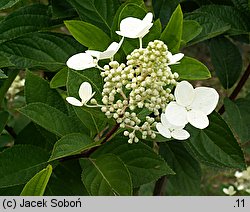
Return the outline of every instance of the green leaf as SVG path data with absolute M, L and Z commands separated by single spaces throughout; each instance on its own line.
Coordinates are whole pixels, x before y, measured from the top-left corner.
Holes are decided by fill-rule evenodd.
M 50 165 L 48 165 L 47 168 L 46 168 L 42 170 L 33 177 L 29 181 L 25 186 L 22 191 L 20 195 L 21 196 L 43 196 L 44 193 L 49 180 L 52 173 L 52 166 Z
M 73 5 L 73 6 L 77 11 L 81 19 L 82 20 L 90 23 L 100 28 L 109 34 L 113 21 L 117 8 L 118 10 L 119 5 L 119 1 L 117 0 L 104 0 L 100 1 L 90 0 L 83 0 L 85 1 L 79 0 L 66 0 Z
M 241 12 L 243 12 L 247 15 L 249 16 L 250 14 L 249 15 L 250 9 L 250 4 L 249 0 L 231 0 L 236 8 Z
M 188 130 L 191 135 L 189 139 L 185 144 L 189 151 L 200 161 L 204 163 L 215 167 L 228 168 L 245 169 L 246 166 L 243 153 L 240 147 L 227 124 L 225 122 L 217 113 L 212 113 L 209 117 L 210 121 L 210 125 L 206 129 L 202 130 L 197 129 L 190 126 L 189 125 Z
M 62 136 L 72 133 L 78 132 L 80 131 L 84 129 L 79 129 L 79 127 L 73 118 L 69 117 L 65 114 L 57 109 L 43 103 L 31 103 L 26 106 L 18 110 L 20 111 L 20 112 L 45 129 L 61 137 Z
M 82 171 L 78 160 L 70 160 L 66 161 L 66 160 L 61 163 L 60 163 L 53 169 L 53 173 L 48 183 L 45 193 L 46 196 L 88 196 L 89 194 L 83 184 L 81 180 L 81 173 Z
M 9 59 L 18 69 L 29 68 L 44 68 L 53 71 L 55 71 L 64 67 L 68 58 L 72 55 L 83 50 L 81 45 L 70 36 L 63 35 L 59 33 L 33 33 L 28 35 L 23 36 L 4 43 L 0 45 L 0 53 Z
M 6 75 L 5 74 L 0 68 L 0 79 L 5 79 L 9 77 Z
M 168 22 L 169 21 L 172 14 L 178 5 L 179 4 L 179 0 L 152 0 L 152 3 L 154 10 L 156 18 L 160 18 L 161 22 L 163 26 L 166 26 Z
M 20 131 L 15 139 L 15 145 L 18 144 L 25 144 L 37 146 L 47 150 L 50 151 L 52 150 L 54 144 L 57 140 L 57 138 L 51 133 L 42 128 L 38 125 L 37 125 L 32 122 L 31 122 Z
M 185 20 L 193 20 L 197 22 L 201 25 L 202 29 L 201 33 L 195 38 L 190 43 L 190 44 L 194 44 L 205 40 L 210 39 L 219 35 L 222 34 L 227 31 L 231 28 L 230 24 L 229 24 L 225 22 L 219 18 L 216 17 L 211 14 L 197 11 L 193 11 L 195 12 L 185 14 Z
M 5 148 L 10 146 L 13 145 L 13 138 L 8 134 L 4 134 L 4 133 L 0 135 L 0 152 Z
M 119 157 L 124 163 L 128 169 L 131 174 L 133 185 L 134 187 L 138 187 L 142 185 L 153 181 L 159 178 L 164 175 L 169 175 L 174 174 L 173 170 L 168 166 L 166 162 L 147 145 L 141 142 L 132 145 L 128 143 L 126 138 L 116 137 L 100 148 L 91 155 L 92 158 L 97 158 L 108 153 L 111 153 Z
M 227 33 L 231 35 L 236 35 L 249 32 L 248 31 L 248 20 L 245 21 L 245 20 L 240 11 L 231 6 L 223 5 L 207 5 L 203 7 L 202 7 L 197 10 L 196 11 L 208 14 L 212 17 L 215 17 L 219 19 L 225 23 L 229 24 L 231 26 Z
M 192 20 L 184 20 L 183 22 L 182 37 L 182 41 L 186 42 L 184 43 L 186 44 L 192 40 L 196 37 L 201 33 L 202 29 L 201 25 L 197 22 Z
M 40 4 L 33 4 L 35 5 L 31 5 L 24 7 L 23 7 L 11 13 L 2 20 L 0 26 L 0 43 L 2 43 L 19 37 L 29 33 L 40 31 L 40 30 L 48 28 L 53 25 L 52 21 L 50 19 L 50 15 L 48 11 L 48 7 L 44 5 Z
M 153 25 L 150 30 L 148 34 L 143 38 L 143 42 L 144 46 L 148 46 L 147 45 L 149 42 L 160 38 L 162 30 L 162 26 L 160 20 L 158 19 L 155 21 L 154 21 Z
M 85 186 L 90 194 L 96 196 L 112 196 L 110 195 L 118 196 L 116 195 L 123 196 L 128 196 L 132 194 L 132 184 L 129 171 L 125 165 L 120 158 L 112 154 L 107 154 L 95 159 L 91 158 L 85 159 L 80 159 L 80 163 L 83 170 L 82 175 L 82 180 Z
M 58 90 L 52 90 L 50 87 L 48 82 L 37 75 L 36 75 L 29 71 L 26 71 L 25 86 L 25 96 L 27 104 L 40 102 L 51 106 L 67 114 L 67 109 L 64 101 L 61 96 L 57 91 Z
M 9 8 L 13 6 L 19 2 L 21 0 L 1 0 L 0 5 L 0 10 L 8 9 Z
M 170 166 L 176 174 L 173 176 L 169 176 L 167 182 L 167 192 L 166 190 L 167 195 L 198 195 L 200 190 L 201 178 L 201 169 L 199 164 L 188 152 L 184 147 L 182 143 L 174 141 L 163 143 L 160 144 L 160 153 L 165 159 Z
M 0 136 L 1 134 L 4 129 L 9 117 L 9 113 L 7 111 L 4 111 L 0 112 Z
M 96 69 L 89 69 L 87 70 L 86 70 L 80 74 L 74 71 L 70 70 L 69 69 L 68 74 L 67 87 L 68 95 L 76 98 L 80 98 L 78 93 L 80 85 L 84 82 L 88 82 L 92 85 L 93 91 L 97 93 L 92 97 L 97 100 L 100 105 L 101 103 L 102 95 L 101 95 L 103 83 L 103 79 L 100 75 L 100 71 Z M 96 133 L 101 131 L 104 127 L 107 121 L 106 115 L 102 112 L 101 112 L 100 108 L 89 108 L 84 106 L 82 107 L 73 107 L 78 117 L 82 122 L 84 126 L 90 130 L 91 137 L 95 135 Z
M 91 24 L 86 22 L 74 20 L 70 20 L 72 21 L 65 21 L 65 24 L 67 28 L 75 39 L 83 45 L 89 48 L 89 49 L 100 50 L 104 50 L 108 47 L 111 42 L 111 41 L 108 35 L 99 28 L 94 25 Z
M 33 176 L 39 171 L 45 167 L 49 156 L 48 152 L 38 147 L 29 145 L 16 145 L 16 146 L 9 148 L 4 151 L 0 153 L 0 188 L 10 187 L 11 186 L 20 185 L 25 183 Z
M 53 88 L 57 88 L 61 87 L 66 86 L 67 79 L 68 73 L 68 68 L 64 68 L 62 69 L 58 72 L 56 74 L 52 79 L 50 82 L 50 87 Z
M 166 27 L 162 33 L 160 39 L 161 40 L 167 45 L 169 50 L 174 53 L 178 52 L 180 47 L 182 35 L 183 21 L 183 14 L 180 5 L 175 9 Z
M 211 56 L 211 58 L 216 74 L 224 88 L 227 89 L 231 88 L 237 81 L 239 77 L 242 70 L 242 59 L 241 54 L 237 46 L 233 44 L 230 40 L 224 37 L 213 38 L 209 43 L 209 45 Z
M 78 133 L 73 133 L 75 134 L 70 134 L 63 137 L 55 143 L 53 150 L 50 157 L 49 161 L 51 161 L 62 158 L 67 156 L 74 155 L 78 154 L 84 151 L 89 149 L 100 145 L 100 141 L 96 142 L 86 135 Z
M 54 19 L 64 19 L 68 18 L 75 17 L 78 15 L 76 11 L 67 1 L 55 0 L 51 0 L 52 17 Z
M 6 57 L 2 55 L 0 55 L 0 68 L 9 67 L 15 66 L 14 65 L 14 64 L 10 62 L 9 58 Z M 3 75 L 1 69 L 0 72 L 0 79 L 3 77 L 5 76 Z
M 228 122 L 233 131 L 236 135 L 240 142 L 244 143 L 249 141 L 250 139 L 250 99 L 244 98 L 237 99 L 236 101 L 231 101 L 230 99 L 226 98 L 225 97 L 224 102 L 226 113 L 226 119 Z
M 197 60 L 193 58 L 187 57 L 185 56 L 180 62 L 180 64 L 176 64 L 171 66 L 172 71 L 173 73 L 176 72 L 179 74 L 180 79 L 193 80 L 200 80 L 207 79 L 211 77 L 211 75 L 207 67 L 203 64 Z

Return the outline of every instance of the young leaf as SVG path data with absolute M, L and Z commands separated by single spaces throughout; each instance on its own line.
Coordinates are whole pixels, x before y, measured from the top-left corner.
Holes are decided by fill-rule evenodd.
M 242 70 L 242 59 L 241 54 L 238 48 L 228 39 L 224 37 L 213 38 L 209 43 L 209 45 L 211 56 L 211 58 L 216 74 L 220 80 L 221 83 L 225 89 L 229 89 L 230 88 L 235 84 L 239 77 Z
M 0 112 L 0 136 L 1 134 L 4 129 L 9 117 L 9 113 L 7 111 L 4 111 Z
M 90 194 L 96 196 L 100 195 L 103 196 L 128 196 L 132 194 L 132 184 L 130 174 L 127 168 L 123 162 L 120 158 L 112 154 L 107 154 L 95 159 L 92 158 L 80 159 L 80 163 L 83 170 L 82 175 L 82 180 L 85 186 Z
M 160 39 L 161 40 L 168 46 L 169 51 L 173 52 L 174 53 L 178 52 L 180 47 L 182 35 L 183 21 L 183 14 L 180 5 L 175 9 L 166 27 L 162 33 Z
M 61 87 L 66 86 L 67 79 L 68 73 L 68 67 L 67 69 L 66 67 L 62 69 L 58 72 L 56 74 L 52 79 L 50 82 L 50 87 L 53 88 L 57 88 Z
M 179 0 L 152 0 L 152 3 L 154 10 L 156 18 L 160 18 L 161 22 L 163 26 L 166 26 L 172 14 L 178 5 L 179 4 Z
M 29 180 L 28 182 L 23 189 L 20 195 L 21 196 L 43 196 L 44 193 L 49 180 L 52 173 L 52 166 L 50 165 L 48 165 L 47 168 L 46 168 L 42 170 Z
M 168 142 L 160 144 L 160 153 L 164 158 L 176 174 L 173 176 L 168 176 L 167 185 L 167 192 L 166 190 L 167 195 L 183 195 L 181 196 L 188 195 L 198 195 L 200 190 L 201 178 L 201 169 L 199 164 L 188 152 L 184 147 L 182 143 L 176 142 Z
M 120 158 L 124 163 L 128 169 L 131 174 L 133 185 L 134 187 L 138 187 L 142 185 L 153 181 L 159 178 L 164 175 L 170 175 L 174 174 L 173 170 L 169 167 L 167 163 L 148 146 L 140 142 L 134 145 L 128 144 L 127 140 L 120 137 L 116 137 L 100 148 L 91 155 L 92 158 L 98 158 L 103 155 L 110 153 L 114 154 Z
M 94 25 L 91 24 L 86 22 L 74 20 L 70 20 L 72 21 L 65 21 L 65 24 L 67 28 L 75 39 L 83 45 L 89 48 L 89 49 L 98 50 L 104 50 L 108 47 L 111 42 L 111 41 L 108 35 L 99 28 Z
M 61 137 L 68 134 L 82 131 L 84 128 L 81 129 L 74 120 L 73 118 L 69 117 L 65 114 L 57 109 L 43 103 L 31 103 L 26 106 L 18 110 L 26 116 L 39 125 L 51 132 Z
M 49 161 L 51 161 L 62 158 L 67 156 L 74 155 L 81 153 L 83 151 L 94 147 L 100 145 L 100 142 L 94 142 L 91 138 L 86 135 L 78 133 L 73 133 L 75 134 L 70 134 L 63 137 L 55 143 L 53 150 L 50 157 Z
M 241 142 L 244 143 L 250 140 L 250 100 L 246 98 L 242 98 L 238 99 L 234 102 L 227 98 L 225 98 L 224 102 L 226 113 L 226 119 Z
M 0 45 L 0 54 L 8 58 L 18 69 L 29 68 L 41 67 L 47 69 L 51 71 L 55 71 L 62 68 L 66 66 L 66 62 L 68 58 L 72 55 L 77 53 L 83 51 L 83 47 L 74 39 L 70 36 L 63 35 L 59 33 L 34 33 L 27 35 L 11 40 Z M 18 49 L 18 51 L 15 50 Z M 60 52 L 60 54 L 57 53 Z
M 182 41 L 186 44 L 192 40 L 196 37 L 201 33 L 202 29 L 201 25 L 197 22 L 192 20 L 184 20 L 183 22 L 182 37 Z
M 83 1 L 81 0 L 67 0 L 77 11 L 81 19 L 82 20 L 90 23 L 100 28 L 109 34 L 110 32 L 111 26 L 113 22 L 113 19 L 117 10 L 119 6 L 119 1 L 117 0 L 100 0 L 102 1 L 88 0 Z
M 188 130 L 191 135 L 188 142 L 184 143 L 188 149 L 197 159 L 206 164 L 216 167 L 226 168 L 230 168 L 245 169 L 246 166 L 242 150 L 237 142 L 230 129 L 223 119 L 216 113 L 212 113 L 209 117 L 210 121 L 210 125 L 204 130 L 199 130 L 190 126 L 189 125 Z
M 180 79 L 193 80 L 200 80 L 207 79 L 211 77 L 211 75 L 207 67 L 203 64 L 197 60 L 193 58 L 187 57 L 185 56 L 181 61 L 180 59 L 180 64 L 176 64 L 171 66 L 172 71 L 173 73 L 176 72 L 179 74 Z
M 27 104 L 40 102 L 51 106 L 67 114 L 67 109 L 65 103 L 65 102 L 61 96 L 57 91 L 58 90 L 52 90 L 49 85 L 49 83 L 45 80 L 29 71 L 26 71 L 25 86 L 25 96 Z
M 20 185 L 25 183 L 33 176 L 39 171 L 45 167 L 49 156 L 48 152 L 38 147 L 29 145 L 16 145 L 16 146 L 9 148 L 4 151 L 0 153 L 0 188 L 10 187 L 11 186 Z

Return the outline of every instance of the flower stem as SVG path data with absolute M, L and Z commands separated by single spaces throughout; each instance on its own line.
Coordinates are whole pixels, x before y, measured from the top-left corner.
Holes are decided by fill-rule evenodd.
M 248 79 L 250 75 L 250 63 L 247 68 L 241 78 L 237 85 L 229 97 L 230 100 L 235 100 L 238 95 Z M 225 111 L 224 103 L 220 109 L 219 110 L 218 112 L 221 116 Z
M 140 49 L 142 49 L 142 37 L 139 37 L 139 41 Z
M 167 179 L 167 177 L 165 176 L 163 176 L 156 181 L 153 193 L 153 196 L 164 196 L 165 194 Z

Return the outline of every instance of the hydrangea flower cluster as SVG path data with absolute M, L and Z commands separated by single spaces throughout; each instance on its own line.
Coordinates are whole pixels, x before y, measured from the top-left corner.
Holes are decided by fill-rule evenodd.
M 228 195 L 232 196 L 232 195 L 236 194 L 237 191 L 244 191 L 250 194 L 250 166 L 245 170 L 241 172 L 237 171 L 236 171 L 234 176 L 236 177 L 236 183 L 235 181 L 234 185 L 230 185 L 228 188 L 223 188 L 223 192 Z
M 19 75 L 17 75 L 17 76 L 11 85 L 7 92 L 7 97 L 9 100 L 13 100 L 15 98 L 16 94 L 20 92 L 23 88 L 25 84 L 25 79 L 21 79 Z
M 104 79 L 104 85 L 102 93 L 102 105 L 98 104 L 95 99 L 89 100 L 93 97 L 91 85 L 87 82 L 83 82 L 79 90 L 79 96 L 81 101 L 73 97 L 67 97 L 67 101 L 74 106 L 101 107 L 101 111 L 109 118 L 114 118 L 121 128 L 126 128 L 124 135 L 129 137 L 128 143 L 138 142 L 140 137 L 145 140 L 148 137 L 154 139 L 158 133 L 167 138 L 172 138 L 180 140 L 185 140 L 191 135 L 184 129 L 185 125 L 189 123 L 198 128 L 203 129 L 208 126 L 209 122 L 207 116 L 215 109 L 219 97 L 217 92 L 212 88 L 208 88 L 202 87 L 194 89 L 191 84 L 186 81 L 177 82 L 179 77 L 178 73 L 172 73 L 170 66 L 178 63 L 185 56 L 181 53 L 173 55 L 168 49 L 166 44 L 160 40 L 156 40 L 149 42 L 146 48 L 142 48 L 142 39 L 149 31 L 153 24 L 152 21 L 153 17 L 152 13 L 148 13 L 142 20 L 136 18 L 130 17 L 123 19 L 120 24 L 120 31 L 116 32 L 123 37 L 119 43 L 114 42 L 103 52 L 88 50 L 84 53 L 74 55 L 68 59 L 67 63 L 68 67 L 77 70 L 83 70 L 91 67 L 95 67 L 101 69 L 101 75 Z M 140 48 L 136 49 L 128 55 L 126 63 L 120 63 L 113 60 L 115 55 L 123 43 L 124 37 L 133 38 L 139 38 Z M 98 64 L 98 60 L 110 58 L 110 62 L 102 68 Z M 149 114 L 144 119 L 140 114 L 143 112 Z M 176 86 L 175 91 L 173 96 L 172 89 Z M 157 120 L 162 120 L 158 124 Z M 87 104 L 90 101 L 91 105 Z

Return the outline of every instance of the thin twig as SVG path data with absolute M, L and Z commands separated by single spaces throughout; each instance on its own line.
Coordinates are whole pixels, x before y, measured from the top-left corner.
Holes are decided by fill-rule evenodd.
M 87 150 L 79 154 L 70 156 L 67 156 L 60 159 L 60 162 L 68 161 L 69 160 L 83 158 L 87 158 L 101 146 L 102 145 L 98 146 L 97 146 Z M 119 124 L 116 124 L 106 135 L 105 137 L 101 143 L 102 144 L 103 144 L 109 141 L 114 133 L 118 130 L 119 126 Z
M 250 75 L 250 63 L 247 68 L 241 78 L 237 85 L 229 97 L 229 99 L 234 100 L 235 100 L 238 95 L 248 79 Z M 219 109 L 218 113 L 221 115 L 225 112 L 225 108 L 224 103 L 220 109 Z
M 164 196 L 165 194 L 166 187 L 167 181 L 167 177 L 165 176 L 163 176 L 156 181 L 153 193 L 154 196 Z
M 12 127 L 10 127 L 7 125 L 5 125 L 5 129 L 14 139 L 18 136 L 17 135 Z

